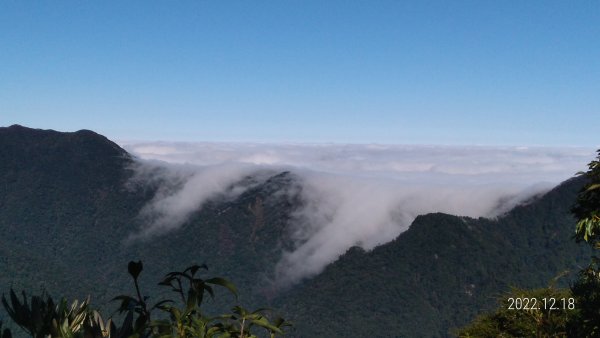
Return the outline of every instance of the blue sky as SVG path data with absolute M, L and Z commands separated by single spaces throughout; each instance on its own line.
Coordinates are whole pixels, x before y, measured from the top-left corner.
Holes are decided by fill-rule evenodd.
M 6 1 L 0 2 L 0 125 L 21 124 L 33 127 L 63 130 L 92 129 L 114 139 L 211 141 L 303 142 L 584 146 L 599 146 L 600 104 L 600 3 L 596 1 L 176 1 Z

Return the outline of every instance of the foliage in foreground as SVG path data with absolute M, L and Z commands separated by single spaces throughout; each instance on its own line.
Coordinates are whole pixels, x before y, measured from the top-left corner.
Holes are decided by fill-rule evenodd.
M 214 316 L 209 316 L 202 311 L 201 306 L 206 295 L 214 297 L 214 287 L 221 287 L 229 291 L 237 298 L 237 291 L 234 285 L 221 277 L 202 279 L 197 276 L 199 270 L 207 269 L 206 265 L 194 265 L 180 272 L 169 272 L 158 285 L 169 287 L 177 296 L 178 300 L 166 299 L 152 305 L 147 303 L 149 297 L 142 294 L 138 281 L 143 266 L 141 261 L 135 262 L 131 261 L 128 266 L 128 270 L 133 279 L 136 296 L 122 295 L 113 298 L 121 303 L 117 311 L 125 316 L 119 326 L 110 318 L 105 321 L 100 313 L 89 306 L 89 299 L 82 302 L 75 300 L 69 305 L 65 298 L 57 303 L 48 295 L 28 297 L 23 291 L 21 298 L 11 289 L 8 300 L 3 294 L 2 303 L 12 320 L 29 335 L 35 338 L 50 337 L 79 338 L 172 337 L 216 337 L 249 338 L 256 337 L 256 328 L 263 329 L 271 337 L 284 334 L 283 328 L 291 324 L 280 318 L 270 321 L 266 315 L 267 309 L 261 309 L 250 311 L 238 305 L 234 306 L 231 313 Z M 12 335 L 9 329 L 2 330 L 0 338 L 10 338 Z
M 519 290 L 515 289 L 500 301 L 500 307 L 493 312 L 479 316 L 472 323 L 458 331 L 459 337 L 596 337 L 600 336 L 600 258 L 593 256 L 588 266 L 580 271 L 577 279 L 569 289 L 559 290 L 555 289 Z M 575 241 L 580 242 L 585 242 L 595 249 L 600 249 L 600 150 L 598 150 L 598 157 L 588 164 L 588 171 L 579 173 L 587 178 L 588 182 L 579 193 L 575 206 L 571 210 L 577 221 L 575 228 Z M 523 299 L 528 298 L 545 299 L 549 298 L 560 299 L 568 299 L 573 301 L 573 309 L 563 307 L 550 311 L 546 309 L 523 310 L 509 309 L 507 301 L 510 297 Z
M 538 289 L 528 290 L 515 288 L 508 292 L 499 299 L 499 306 L 495 311 L 478 316 L 473 322 L 458 331 L 457 335 L 462 338 L 479 337 L 567 337 L 568 323 L 577 311 L 569 307 L 569 300 L 573 297 L 568 289 L 559 289 L 552 287 Z
M 579 194 L 576 205 L 571 209 L 577 220 L 575 237 L 577 241 L 584 241 L 597 249 L 600 248 L 600 151 L 599 149 L 597 158 L 588 164 L 588 171 L 579 173 L 589 179 L 588 183 Z
M 573 295 L 577 302 L 578 316 L 574 318 L 570 324 L 572 336 L 585 337 L 595 337 L 600 336 L 600 259 L 593 255 L 588 266 L 580 271 L 578 279 L 571 288 Z M 577 221 L 575 237 L 578 242 L 584 241 L 595 249 L 600 249 L 600 150 L 598 150 L 598 156 L 588 164 L 588 171 L 580 174 L 585 176 L 588 180 L 587 185 L 580 191 L 576 204 L 572 209 Z

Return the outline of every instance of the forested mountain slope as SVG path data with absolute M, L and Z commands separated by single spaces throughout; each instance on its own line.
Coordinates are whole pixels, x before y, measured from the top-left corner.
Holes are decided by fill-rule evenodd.
M 543 286 L 562 271 L 587 262 L 588 252 L 572 240 L 574 225 L 569 210 L 582 183 L 581 178 L 567 181 L 544 196 L 516 208 L 497 220 L 473 219 L 442 214 L 420 215 L 408 230 L 393 241 L 366 252 L 354 247 L 318 275 L 280 292 L 269 281 L 283 250 L 291 247 L 289 219 L 302 201 L 291 194 L 278 193 L 297 183 L 292 173 L 272 173 L 234 199 L 214 198 L 192 215 L 181 228 L 153 237 L 133 242 L 125 240 L 142 225 L 137 213 L 153 198 L 157 182 L 141 187 L 131 187 L 134 158 L 107 138 L 90 131 L 67 133 L 14 126 L 0 129 L 0 293 L 13 288 L 38 294 L 43 288 L 56 297 L 81 298 L 91 295 L 94 306 L 113 309 L 108 302 L 116 295 L 133 291 L 126 271 L 127 261 L 144 260 L 142 287 L 150 294 L 155 295 L 156 284 L 165 272 L 181 269 L 193 263 L 207 263 L 211 276 L 218 275 L 231 279 L 241 291 L 240 301 L 248 306 L 271 306 L 286 313 L 286 317 L 295 323 L 294 336 L 309 337 L 445 336 L 450 328 L 464 324 L 476 314 L 494 304 L 494 298 L 511 285 L 526 287 Z
M 126 271 L 127 261 L 141 259 L 145 262 L 144 282 L 150 292 L 165 272 L 184 268 L 194 263 L 207 263 L 211 275 L 221 275 L 236 281 L 242 291 L 242 299 L 250 297 L 250 290 L 257 294 L 269 292 L 269 288 L 261 287 L 265 275 L 278 259 L 282 236 L 291 206 L 286 198 L 271 198 L 272 194 L 290 179 L 289 175 L 276 173 L 265 182 L 248 190 L 233 201 L 222 201 L 217 198 L 206 205 L 178 230 L 134 242 L 126 240 L 140 227 L 139 211 L 152 197 L 156 188 L 155 183 L 141 187 L 132 187 L 128 183 L 134 174 L 131 168 L 134 161 L 125 151 L 104 137 L 90 131 L 66 133 L 13 126 L 0 129 L 0 230 L 3 235 L 0 239 L 1 260 L 3 272 L 0 276 L 0 288 L 5 292 L 12 286 L 37 292 L 44 288 L 51 293 L 81 298 L 91 294 L 95 304 L 105 306 L 114 295 L 132 289 Z
M 546 287 L 554 277 L 567 269 L 574 273 L 589 262 L 590 252 L 586 246 L 576 244 L 572 237 L 574 233 L 574 220 L 568 211 L 584 181 L 580 178 L 567 181 L 543 196 L 516 208 L 496 220 L 467 218 L 438 213 L 418 216 L 409 229 L 393 241 L 366 252 L 358 248 L 351 249 L 336 262 L 328 266 L 323 273 L 295 288 L 281 298 L 277 305 L 295 316 L 297 327 L 302 336 L 330 337 L 337 336 L 382 337 L 387 336 L 418 337 L 447 336 L 451 328 L 464 325 L 478 313 L 495 305 L 496 298 L 511 286 L 530 287 Z M 565 287 L 569 280 L 568 276 L 558 282 Z

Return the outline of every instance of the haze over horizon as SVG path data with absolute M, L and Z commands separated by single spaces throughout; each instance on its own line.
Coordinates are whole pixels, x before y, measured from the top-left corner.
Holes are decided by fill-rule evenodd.
M 295 247 L 281 257 L 276 273 L 276 284 L 287 285 L 317 274 L 352 246 L 360 246 L 367 251 L 390 241 L 406 230 L 417 216 L 437 212 L 473 217 L 499 217 L 517 205 L 547 191 L 580 171 L 594 154 L 593 148 L 423 146 L 381 145 L 209 143 L 146 142 L 121 144 L 125 149 L 137 156 L 137 181 L 163 182 L 164 188 L 140 213 L 144 224 L 134 238 L 152 237 L 178 229 L 210 200 L 232 200 L 252 186 L 258 186 L 275 174 L 288 171 L 293 179 L 291 184 L 267 197 L 272 198 L 282 194 L 300 198 L 302 202 L 297 206 L 288 224 Z M 254 184 L 243 183 L 245 177 L 253 177 Z
M 0 3 L 0 125 L 22 124 L 26 126 L 71 131 L 90 128 L 115 140 L 215 142 L 228 142 L 482 145 L 599 147 L 596 128 L 600 121 L 600 62 L 600 45 L 596 42 L 600 32 L 600 5 L 596 0 L 571 3 L 560 1 L 509 1 L 505 2 L 383 1 L 377 2 L 343 1 L 263 2 L 259 3 L 195 1 L 172 3 L 134 1 L 91 3 L 60 1 L 38 3 L 7 1 Z
M 72 299 L 93 299 L 89 306 L 135 305 L 137 311 L 113 311 L 109 320 L 121 335 L 141 326 L 140 335 L 185 328 L 186 333 L 237 331 L 233 335 L 249 334 L 269 321 L 281 328 L 292 322 L 291 337 L 374 336 L 455 336 L 471 319 L 497 329 L 492 309 L 498 296 L 510 290 L 562 298 L 562 309 L 551 313 L 542 309 L 550 326 L 516 316 L 518 329 L 577 332 L 587 326 L 590 283 L 589 247 L 572 239 L 582 223 L 595 240 L 592 223 L 572 210 L 595 208 L 581 204 L 587 177 L 573 178 L 600 159 L 600 0 L 455 0 L 323 0 L 37 1 L 0 0 L 0 225 L 7 236 L 0 241 L 6 273 L 0 275 L 4 290 L 26 289 L 33 310 L 35 289 Z M 232 281 L 238 287 L 233 310 L 217 290 L 217 301 L 205 304 L 205 291 L 181 294 L 183 311 L 197 300 L 197 309 L 171 321 L 172 326 L 148 322 L 145 299 L 155 303 L 164 294 L 150 278 L 191 265 L 184 274 L 205 263 L 206 273 Z M 205 279 L 201 268 L 188 285 L 227 286 L 220 278 Z M 171 272 L 161 279 L 181 291 L 186 276 Z M 91 317 L 85 332 L 100 316 L 82 307 Z M 132 302 L 127 295 L 134 290 L 141 301 Z M 144 282 L 137 276 L 144 261 Z M 174 307 L 154 310 L 174 314 Z M 30 321 L 38 332 L 39 320 Z
M 380 1 L 376 2 L 335 0 L 294 2 L 186 1 L 176 3 L 137 1 L 78 2 L 74 1 L 30 2 L 0 1 L 0 125 L 19 124 L 30 127 L 63 131 L 92 130 L 120 143 L 146 160 L 139 160 L 140 175 L 156 164 L 167 168 L 165 179 L 183 180 L 181 188 L 156 197 L 141 213 L 151 218 L 146 232 L 177 228 L 195 210 L 246 175 L 268 170 L 288 170 L 297 176 L 305 206 L 293 219 L 297 232 L 297 247 L 282 259 L 281 273 L 291 280 L 314 274 L 354 244 L 368 249 L 396 237 L 420 214 L 439 211 L 470 216 L 493 216 L 583 170 L 600 145 L 597 128 L 600 123 L 600 43 L 600 3 L 596 1 L 567 2 L 561 1 Z M 159 165 L 149 159 L 167 160 Z

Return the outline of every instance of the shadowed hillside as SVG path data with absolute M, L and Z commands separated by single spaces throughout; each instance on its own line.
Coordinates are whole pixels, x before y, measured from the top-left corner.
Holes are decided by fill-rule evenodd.
M 179 230 L 155 238 L 129 243 L 125 240 L 139 228 L 140 222 L 136 217 L 140 209 L 152 197 L 155 187 L 150 185 L 133 189 L 126 184 L 133 174 L 130 168 L 133 160 L 125 151 L 104 137 L 90 131 L 64 133 L 13 126 L 0 129 L 0 220 L 3 273 L 0 278 L 2 289 L 7 290 L 11 285 L 37 290 L 43 287 L 53 294 L 61 294 L 81 298 L 91 293 L 96 302 L 103 306 L 118 290 L 129 288 L 128 278 L 124 272 L 124 264 L 131 259 L 143 259 L 147 267 L 148 283 L 153 285 L 164 272 L 194 263 L 208 263 L 212 273 L 230 277 L 243 285 L 256 284 L 278 257 L 279 241 L 287 219 L 284 213 L 290 209 L 285 200 L 274 200 L 269 196 L 289 179 L 286 174 L 273 176 L 262 185 L 246 192 L 235 201 L 224 204 L 216 200 L 207 205 Z
M 494 306 L 497 297 L 511 286 L 540 287 L 548 285 L 551 279 L 567 269 L 571 270 L 571 276 L 589 261 L 590 252 L 586 246 L 576 244 L 572 237 L 574 233 L 574 222 L 569 210 L 584 182 L 579 178 L 567 181 L 545 195 L 513 210 L 496 220 L 467 218 L 437 213 L 417 217 L 410 229 L 391 242 L 367 252 L 354 247 L 318 276 L 293 289 L 276 304 L 295 316 L 301 336 L 389 336 L 416 337 L 447 336 L 450 328 L 463 325 L 479 313 Z M 560 285 L 568 285 L 568 277 L 559 281 Z
M 7 293 L 10 287 L 38 292 L 42 287 L 52 294 L 81 299 L 90 294 L 95 305 L 106 308 L 114 295 L 129 292 L 131 285 L 126 272 L 126 261 L 142 259 L 145 266 L 142 284 L 150 294 L 164 272 L 183 268 L 193 263 L 207 263 L 211 275 L 221 275 L 233 281 L 241 291 L 240 299 L 244 304 L 271 305 L 286 312 L 286 317 L 295 323 L 295 335 L 303 337 L 445 336 L 450 328 L 464 324 L 478 313 L 494 304 L 494 297 L 511 285 L 526 287 L 542 286 L 562 271 L 587 262 L 588 252 L 571 239 L 574 223 L 568 211 L 583 181 L 576 179 L 566 182 L 542 197 L 516 208 L 497 220 L 474 219 L 441 214 L 419 216 L 409 229 L 395 240 L 368 252 L 354 247 L 319 275 L 279 294 L 269 281 L 282 250 L 291 248 L 287 225 L 300 200 L 291 195 L 278 193 L 296 182 L 292 173 L 274 173 L 233 200 L 214 198 L 193 215 L 180 229 L 131 243 L 125 240 L 141 226 L 137 214 L 158 189 L 156 183 L 139 186 L 129 184 L 135 159 L 111 141 L 91 131 L 65 133 L 14 126 L 0 129 L 0 249 L 0 289 Z

